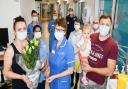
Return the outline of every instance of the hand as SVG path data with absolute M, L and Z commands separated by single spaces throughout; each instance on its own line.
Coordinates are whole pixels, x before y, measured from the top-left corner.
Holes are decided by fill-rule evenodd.
M 27 85 L 32 83 L 27 77 L 26 75 L 21 75 L 21 78 Z
M 45 72 L 44 72 L 46 77 L 49 77 L 50 72 L 50 68 L 48 67 Z
M 49 84 L 50 83 L 55 79 L 56 79 L 56 76 L 54 75 L 50 77 L 46 80 Z
M 52 56 L 56 55 L 55 54 L 55 51 L 53 49 L 51 52 Z
M 44 65 L 45 66 L 41 68 L 42 73 L 43 72 L 46 71 L 49 66 L 48 61 L 47 59 Z
M 81 62 L 81 67 L 84 72 L 91 72 L 92 71 L 92 67 L 87 63 L 85 62 Z

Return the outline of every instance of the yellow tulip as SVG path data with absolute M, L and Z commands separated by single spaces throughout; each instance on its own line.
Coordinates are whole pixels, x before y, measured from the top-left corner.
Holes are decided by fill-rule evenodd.
M 30 46 L 28 53 L 31 54 L 32 50 Z
M 23 54 L 26 54 L 25 48 L 23 51 Z
M 34 43 L 35 46 L 38 46 L 39 44 L 39 40 L 35 40 Z
M 25 48 L 26 52 L 29 48 L 29 45 L 28 44 Z
M 33 46 L 30 48 L 35 49 L 35 47 Z
M 34 43 L 34 40 L 31 40 L 30 42 L 31 44 Z

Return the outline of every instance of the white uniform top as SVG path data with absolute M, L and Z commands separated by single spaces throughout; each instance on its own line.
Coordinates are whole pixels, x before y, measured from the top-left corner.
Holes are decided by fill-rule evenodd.
M 75 59 L 79 59 L 79 56 L 77 52 L 76 54 L 77 46 L 78 48 L 77 44 L 77 42 L 78 44 L 82 37 L 82 31 L 80 29 L 79 31 L 75 31 L 71 32 L 71 33 L 68 40 L 70 41 L 74 48 L 75 55 Z

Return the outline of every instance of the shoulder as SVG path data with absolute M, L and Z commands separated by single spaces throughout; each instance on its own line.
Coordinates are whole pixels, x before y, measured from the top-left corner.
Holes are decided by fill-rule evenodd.
M 97 41 L 99 39 L 98 36 L 99 38 L 99 33 L 94 33 L 90 35 L 90 38 L 91 42 Z
M 72 31 L 70 34 L 70 36 L 74 36 L 72 35 L 76 32 Z
M 28 24 L 28 26 L 32 26 L 32 22 Z
M 4 55 L 9 57 L 14 55 L 14 51 L 12 45 L 11 45 L 6 49 L 5 53 L 6 54 Z
M 42 28 L 43 23 L 41 22 L 39 22 L 39 26 Z
M 100 36 L 99 35 L 99 33 L 92 33 L 90 36 L 92 38 Z
M 68 17 L 69 17 L 69 15 L 65 16 Z
M 67 40 L 66 44 L 67 50 L 73 49 L 73 46 L 70 41 Z
M 47 43 L 44 39 L 40 39 L 40 44 L 45 45 L 47 45 Z
M 68 16 L 67 14 L 66 19 L 70 18 L 69 14 Z
M 28 23 L 28 28 L 34 27 L 33 26 L 31 22 L 29 25 Z
M 112 47 L 117 47 L 118 49 L 118 45 L 116 41 L 111 37 L 110 36 L 109 42 Z
M 77 16 L 75 16 L 73 17 L 77 19 Z

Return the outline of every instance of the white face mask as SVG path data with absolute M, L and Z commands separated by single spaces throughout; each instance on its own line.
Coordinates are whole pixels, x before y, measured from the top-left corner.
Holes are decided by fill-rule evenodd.
M 57 18 L 57 16 L 53 16 L 53 19 L 56 20 Z
M 79 31 L 78 30 L 80 29 L 80 25 L 76 25 L 74 26 L 75 30 Z
M 34 38 L 38 39 L 41 38 L 41 32 L 35 32 L 34 34 Z
M 27 36 L 27 31 L 22 31 L 24 32 L 17 32 L 17 39 L 21 40 L 25 40 L 25 39 Z
M 109 26 L 104 25 L 100 25 L 99 27 L 99 31 L 101 36 L 107 36 L 109 34 L 110 28 Z
M 100 27 L 99 26 L 98 24 L 93 24 L 93 29 L 96 30 Z
M 55 31 L 54 36 L 55 34 L 55 37 L 58 41 L 62 41 L 64 37 L 64 33 L 59 31 Z
M 39 17 L 36 16 L 32 17 L 32 21 L 36 22 L 37 20 L 38 22 L 38 18 Z

